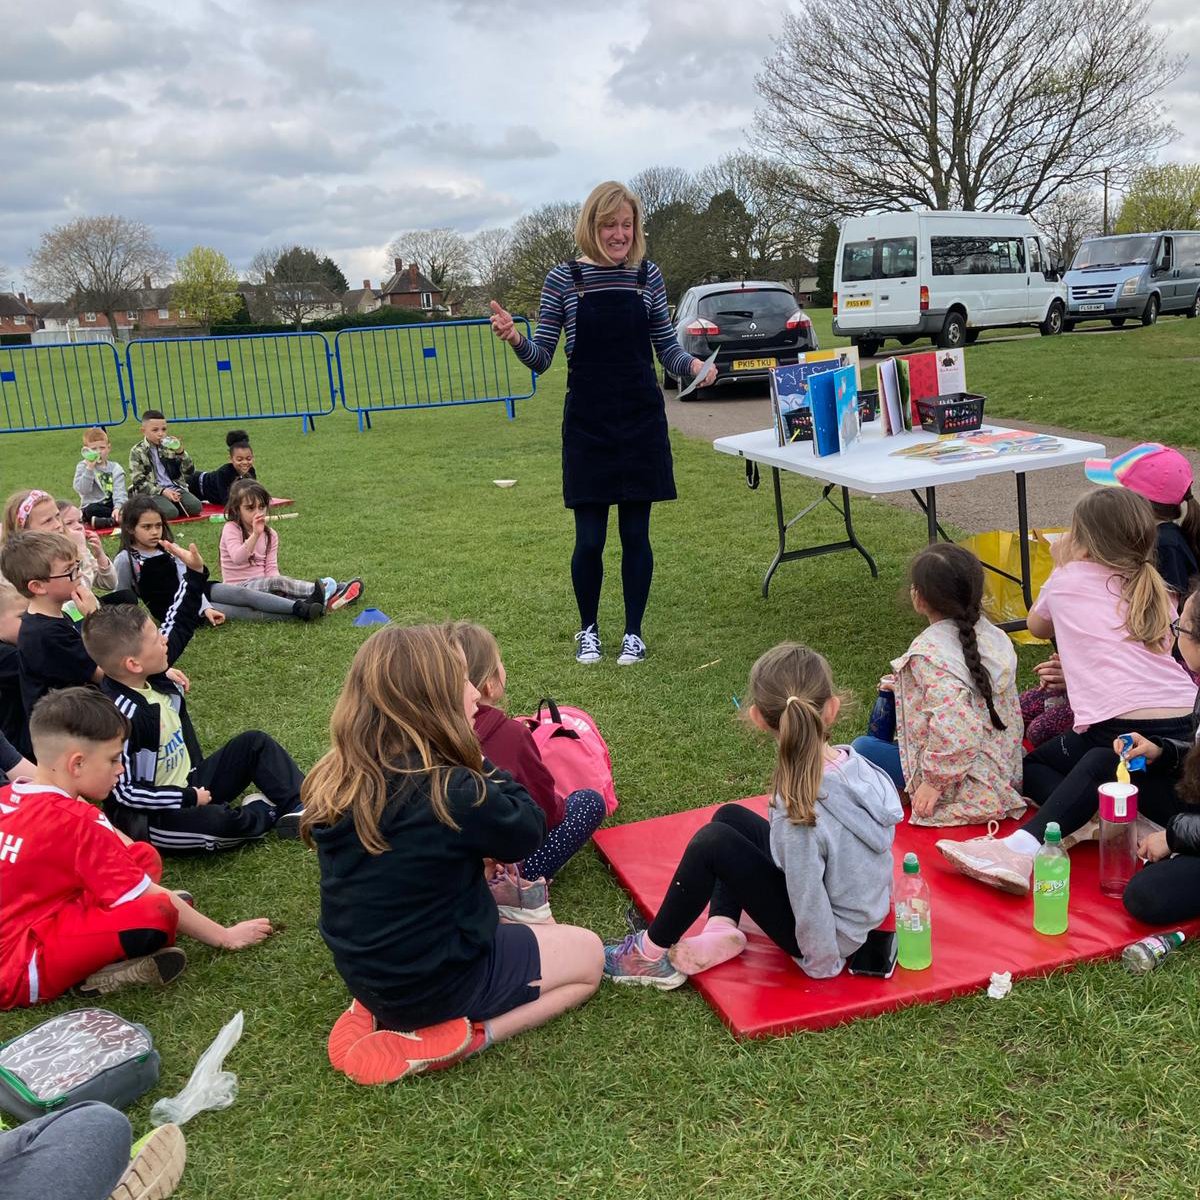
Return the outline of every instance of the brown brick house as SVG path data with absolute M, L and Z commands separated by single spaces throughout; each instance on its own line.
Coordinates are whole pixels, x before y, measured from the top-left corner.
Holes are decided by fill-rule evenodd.
M 39 328 L 39 318 L 24 293 L 0 293 L 0 334 L 28 334 Z
M 382 304 L 423 310 L 428 313 L 442 307 L 443 293 L 435 288 L 431 281 L 421 273 L 415 263 L 404 267 L 402 259 L 395 258 L 395 274 L 381 286 L 379 294 Z

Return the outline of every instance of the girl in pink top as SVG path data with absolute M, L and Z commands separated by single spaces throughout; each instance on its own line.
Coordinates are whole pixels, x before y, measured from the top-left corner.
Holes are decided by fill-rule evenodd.
M 1189 671 L 1172 656 L 1174 605 L 1155 565 L 1157 528 L 1151 505 L 1141 496 L 1125 489 L 1105 488 L 1086 495 L 1075 507 L 1070 531 L 1054 545 L 1055 568 L 1029 613 L 1028 628 L 1035 636 L 1056 639 L 1069 703 L 1074 713 L 1075 729 L 1044 743 L 1024 758 L 1023 793 L 1041 808 L 1034 818 L 1008 837 L 938 842 L 938 849 L 962 872 L 1011 892 L 1027 892 L 1034 856 L 1049 822 L 1057 821 L 1064 837 L 1082 827 L 1095 813 L 1097 784 L 1114 778 L 1119 755 L 1113 745 L 1124 733 L 1137 732 L 1150 739 L 1190 740 L 1197 687 Z M 1151 816 L 1170 816 L 1165 808 Z
M 267 525 L 271 498 L 266 489 L 255 480 L 243 479 L 234 483 L 230 491 L 219 546 L 220 567 L 224 583 L 304 602 L 325 609 L 334 610 L 352 602 L 362 596 L 363 582 L 357 578 L 341 584 L 329 577 L 308 581 L 280 575 L 278 564 L 278 534 Z

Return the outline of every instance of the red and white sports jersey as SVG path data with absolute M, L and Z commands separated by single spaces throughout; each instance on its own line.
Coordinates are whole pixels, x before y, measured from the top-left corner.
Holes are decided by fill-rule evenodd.
M 26 972 L 38 924 L 68 904 L 83 901 L 112 908 L 140 896 L 152 882 L 99 808 L 55 788 L 25 780 L 0 789 L 0 1001 Z

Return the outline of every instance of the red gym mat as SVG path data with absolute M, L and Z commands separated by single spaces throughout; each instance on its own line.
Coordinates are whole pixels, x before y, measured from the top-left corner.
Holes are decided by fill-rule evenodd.
M 208 521 L 214 516 L 223 515 L 225 510 L 222 506 L 206 502 L 204 502 L 200 515 L 170 518 L 169 523 L 174 525 L 199 521 Z M 291 499 L 275 497 L 270 502 L 270 508 L 291 505 L 295 502 Z M 118 531 L 113 527 L 97 530 L 102 536 L 114 536 Z
M 842 974 L 834 979 L 811 980 L 746 917 L 742 918 L 750 942 L 741 957 L 694 977 L 693 984 L 738 1039 L 784 1034 L 799 1029 L 815 1030 L 919 1003 L 943 1001 L 986 988 L 993 972 L 1011 971 L 1014 980 L 1090 959 L 1115 957 L 1124 946 L 1153 931 L 1130 918 L 1120 901 L 1099 893 L 1097 848 L 1094 842 L 1071 848 L 1070 928 L 1065 935 L 1050 938 L 1032 929 L 1032 900 L 1002 893 L 954 872 L 933 846 L 940 837 L 966 837 L 985 832 L 982 827 L 930 828 L 898 825 L 894 851 L 897 866 L 907 851 L 917 852 L 930 887 L 933 913 L 933 966 L 922 972 L 898 968 L 888 980 Z M 655 914 L 690 836 L 709 819 L 716 806 L 598 830 L 594 837 L 597 848 L 648 919 Z M 766 796 L 741 801 L 747 808 L 766 814 Z M 1200 930 L 1200 920 L 1184 926 L 1190 938 Z M 1012 831 L 1017 822 L 1008 822 L 1001 833 Z

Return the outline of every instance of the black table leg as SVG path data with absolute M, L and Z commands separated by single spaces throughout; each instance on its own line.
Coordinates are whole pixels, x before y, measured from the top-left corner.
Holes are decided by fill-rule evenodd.
M 1021 584 L 1027 612 L 1031 609 L 1033 603 L 1029 537 L 1029 525 L 1026 489 L 1026 477 L 1024 473 L 1016 473 L 1021 574 Z

